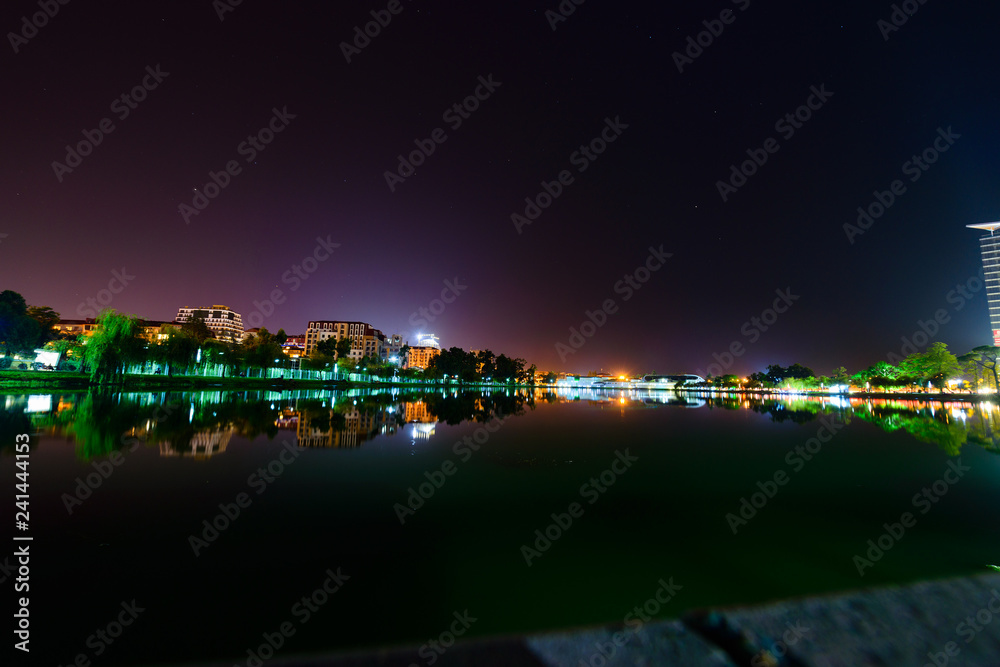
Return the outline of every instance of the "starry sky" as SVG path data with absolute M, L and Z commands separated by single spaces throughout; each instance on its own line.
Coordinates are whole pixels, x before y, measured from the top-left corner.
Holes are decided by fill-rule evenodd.
M 87 315 L 95 303 L 151 319 L 172 319 L 180 306 L 229 304 L 251 324 L 302 334 L 310 319 L 361 320 L 414 342 L 418 333 L 434 332 L 444 344 L 520 356 L 546 370 L 637 372 L 754 372 L 771 363 L 802 363 L 823 374 L 842 364 L 853 372 L 902 350 L 918 331 L 916 350 L 941 339 L 958 354 L 990 341 L 977 233 L 964 225 L 1000 219 L 997 52 L 995 3 L 903 2 L 914 14 L 873 2 L 812 3 L 723 0 L 707 3 L 520 1 L 498 3 L 366 2 L 70 2 L 48 17 L 38 3 L 18 0 L 0 8 L 3 150 L 0 156 L 0 285 L 74 319 Z

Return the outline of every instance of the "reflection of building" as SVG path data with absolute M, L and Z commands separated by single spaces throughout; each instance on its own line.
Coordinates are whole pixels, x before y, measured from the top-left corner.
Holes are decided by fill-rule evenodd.
M 299 413 L 291 408 L 283 408 L 274 423 L 280 429 L 297 429 L 299 418 Z
M 427 404 L 421 401 L 403 403 L 404 419 L 407 423 L 411 422 L 430 423 L 436 422 L 436 416 L 429 412 Z
M 360 322 L 336 321 L 309 321 L 305 336 L 305 355 L 311 356 L 320 342 L 331 339 L 337 341 L 347 338 L 351 338 L 352 344 L 348 357 L 357 361 L 366 356 L 378 358 L 382 357 L 386 341 L 386 337 L 381 331 L 366 323 Z
M 991 232 L 980 238 L 980 246 L 984 272 L 986 291 L 993 346 L 1000 346 L 1000 235 L 994 234 L 1000 227 L 1000 222 L 967 225 L 967 227 Z
M 433 358 L 441 353 L 440 348 L 429 346 L 418 346 L 409 348 L 408 354 L 404 364 L 404 368 L 414 368 L 425 369 Z
M 335 428 L 331 425 L 327 430 L 314 427 L 316 420 L 304 412 L 299 415 L 297 434 L 299 447 L 315 447 L 354 448 L 378 434 L 395 434 L 396 423 L 386 410 L 376 409 L 369 412 L 361 412 L 356 407 L 341 415 L 344 421 L 343 428 Z M 330 409 L 331 423 L 338 418 L 339 414 Z
M 185 307 L 179 308 L 175 321 L 180 324 L 199 318 L 203 319 L 208 329 L 212 331 L 216 338 L 223 340 L 234 340 L 238 342 L 242 340 L 244 333 L 244 329 L 241 315 L 224 305 L 214 305 L 210 307 L 189 308 Z
M 219 429 L 212 431 L 201 431 L 194 433 L 189 444 L 189 450 L 180 451 L 174 448 L 173 443 L 165 441 L 159 443 L 160 456 L 177 456 L 192 457 L 198 460 L 204 460 L 216 454 L 223 454 L 235 429 L 229 428 L 224 431 Z

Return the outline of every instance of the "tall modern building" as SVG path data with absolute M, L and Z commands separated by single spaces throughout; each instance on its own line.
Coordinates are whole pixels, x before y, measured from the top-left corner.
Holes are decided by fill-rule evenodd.
M 993 222 L 967 225 L 968 228 L 983 230 L 990 232 L 980 238 L 980 244 L 984 273 L 991 331 L 994 346 L 1000 346 L 1000 234 L 996 234 L 1000 227 L 1000 222 Z

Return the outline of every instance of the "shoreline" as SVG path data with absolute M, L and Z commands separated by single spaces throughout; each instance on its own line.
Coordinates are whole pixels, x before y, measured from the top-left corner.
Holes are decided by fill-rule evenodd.
M 128 375 L 122 385 L 108 388 L 112 391 L 129 391 L 153 389 L 175 389 L 198 390 L 219 389 L 230 390 L 327 388 L 331 389 L 366 388 L 435 388 L 490 389 L 494 388 L 553 389 L 571 389 L 610 393 L 636 389 L 625 387 L 593 387 L 585 385 L 516 384 L 465 382 L 396 382 L 389 380 L 366 381 L 337 379 L 263 378 L 200 376 L 168 376 Z M 718 396 L 737 395 L 777 399 L 785 398 L 874 399 L 892 399 L 918 401 L 979 403 L 997 399 L 997 394 L 982 394 L 933 391 L 907 392 L 887 392 L 861 391 L 836 393 L 817 391 L 787 391 L 775 389 L 646 388 L 639 391 L 670 392 L 686 395 Z M 0 371 L 0 390 L 51 389 L 69 389 L 76 390 L 96 388 L 86 375 L 74 372 L 26 371 L 8 371 Z

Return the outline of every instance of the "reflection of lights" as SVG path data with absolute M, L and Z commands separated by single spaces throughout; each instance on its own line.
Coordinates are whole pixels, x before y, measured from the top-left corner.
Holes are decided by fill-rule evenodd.
M 194 411 L 194 404 L 192 403 L 190 407 L 189 414 L 189 423 L 192 423 L 193 419 Z
M 412 437 L 414 440 L 423 439 L 428 439 L 435 434 L 436 423 L 413 423 L 413 433 Z
M 25 412 L 33 413 L 36 412 L 47 412 L 51 411 L 52 405 L 52 395 L 30 395 L 28 398 L 27 405 Z

